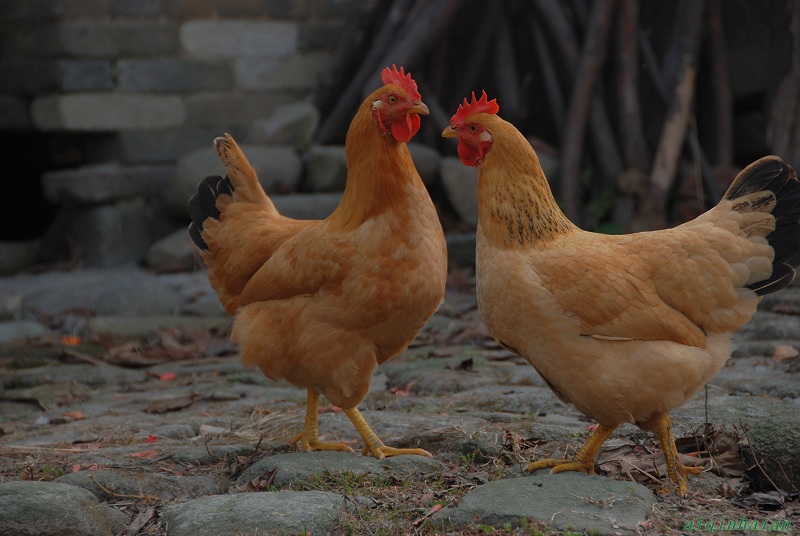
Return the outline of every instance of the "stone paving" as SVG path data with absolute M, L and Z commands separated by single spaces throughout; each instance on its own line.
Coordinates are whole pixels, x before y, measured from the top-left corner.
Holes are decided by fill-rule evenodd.
M 528 364 L 494 344 L 481 322 L 468 284 L 464 290 L 449 289 L 445 303 L 406 353 L 378 368 L 362 411 L 376 432 L 389 445 L 425 448 L 434 458 L 411 456 L 379 460 L 359 454 L 361 439 L 338 408 L 322 405 L 319 428 L 326 439 L 351 443 L 356 453 L 301 453 L 285 441 L 302 427 L 305 392 L 283 382 L 270 382 L 258 371 L 243 368 L 227 338 L 228 322 L 201 272 L 157 275 L 138 269 L 59 272 L 0 278 L 0 534 L 117 535 L 416 534 L 681 534 L 690 517 L 768 519 L 773 523 L 800 523 L 796 496 L 800 472 L 800 367 L 792 352 L 800 347 L 800 289 L 795 287 L 764 301 L 754 321 L 738 334 L 734 358 L 703 394 L 673 414 L 677 436 L 695 440 L 707 419 L 717 432 L 706 432 L 721 445 L 738 428 L 746 434 L 714 460 L 700 460 L 708 470 L 691 482 L 688 500 L 658 492 L 665 484 L 655 441 L 631 425 L 619 428 L 600 455 L 598 476 L 523 472 L 530 458 L 569 453 L 579 447 L 592 423 L 557 400 Z

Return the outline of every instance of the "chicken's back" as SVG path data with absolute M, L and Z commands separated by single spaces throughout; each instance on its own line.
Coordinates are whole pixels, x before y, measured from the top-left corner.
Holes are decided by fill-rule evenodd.
M 760 294 L 781 289 L 792 279 L 799 259 L 800 185 L 793 169 L 778 159 L 766 158 L 745 169 L 718 206 L 693 221 L 671 229 L 626 235 L 604 235 L 575 230 L 525 248 L 501 248 L 478 227 L 478 295 L 481 313 L 494 336 L 527 358 L 563 400 L 571 402 L 581 411 L 607 426 L 633 421 L 647 428 L 650 419 L 684 403 L 718 373 L 729 357 L 731 334 L 750 320 L 757 309 Z

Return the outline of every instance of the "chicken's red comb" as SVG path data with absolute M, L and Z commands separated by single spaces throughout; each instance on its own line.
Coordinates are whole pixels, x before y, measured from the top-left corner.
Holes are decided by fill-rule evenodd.
M 411 77 L 410 73 L 404 73 L 403 67 L 400 67 L 399 72 L 394 63 L 391 69 L 387 67 L 382 71 L 382 82 L 385 84 L 396 84 L 403 88 L 410 98 L 417 100 L 421 99 L 421 95 L 418 93 L 417 84 Z
M 466 98 L 458 108 L 457 112 L 451 117 L 451 124 L 461 122 L 470 116 L 479 113 L 483 113 L 498 114 L 499 106 L 494 98 L 490 102 L 484 89 L 480 99 L 476 99 L 474 91 L 471 96 L 472 101 L 468 102 Z

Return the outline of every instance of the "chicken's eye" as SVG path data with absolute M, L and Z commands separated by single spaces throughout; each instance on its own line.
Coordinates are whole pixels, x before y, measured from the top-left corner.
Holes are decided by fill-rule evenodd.
M 475 124 L 471 124 L 469 127 L 470 132 L 475 133 L 478 131 L 478 126 Z
M 397 97 L 393 95 L 389 95 L 387 99 L 387 101 L 391 104 L 392 104 L 396 103 L 397 99 Z

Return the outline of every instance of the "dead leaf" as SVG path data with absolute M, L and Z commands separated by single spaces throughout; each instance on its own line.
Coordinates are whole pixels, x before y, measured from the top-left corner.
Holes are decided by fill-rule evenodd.
M 173 327 L 153 332 L 144 342 L 129 342 L 109 348 L 102 358 L 107 361 L 121 366 L 144 367 L 162 363 L 211 355 L 219 355 L 231 353 L 232 346 L 226 334 L 221 335 L 204 328 L 180 329 Z M 214 353 L 209 353 L 209 347 L 215 347 Z
M 436 504 L 430 508 L 425 514 L 413 522 L 413 526 L 418 527 L 428 518 L 437 512 L 443 509 L 443 504 Z
M 775 306 L 771 310 L 772 312 L 791 315 L 800 315 L 800 306 L 792 304 L 780 304 Z
M 74 410 L 76 411 L 72 411 L 66 412 L 61 414 L 62 417 L 69 420 L 81 420 L 85 419 L 85 416 L 83 412 L 78 410 Z
M 249 481 L 244 485 L 244 491 L 250 491 L 255 492 L 267 490 L 272 486 L 277 469 L 276 467 L 266 474 Z
M 268 415 L 272 413 L 272 412 L 266 405 L 262 404 L 257 404 L 253 409 L 253 411 L 263 415 Z
M 733 503 L 740 506 L 749 507 L 755 506 L 760 508 L 771 509 L 778 509 L 784 506 L 788 497 L 788 493 L 781 491 L 771 491 L 769 492 L 756 492 L 744 497 L 732 500 Z
M 96 463 L 94 463 L 83 466 L 80 464 L 72 464 L 72 472 L 74 473 L 79 472 L 83 470 L 95 471 L 100 469 L 100 465 Z
M 152 507 L 147 507 L 144 511 L 140 511 L 130 524 L 126 529 L 126 536 L 134 536 L 155 516 L 155 509 Z
M 158 375 L 158 379 L 161 381 L 171 381 L 176 380 L 178 376 L 176 372 L 168 372 Z
M 721 476 L 736 477 L 745 473 L 747 467 L 740 454 L 740 447 L 741 439 L 738 433 L 722 428 L 717 428 L 710 424 L 706 424 L 701 432 L 676 439 L 676 447 L 679 452 L 685 454 L 694 453 L 707 462 L 713 472 Z
M 231 393 L 219 393 L 215 392 L 205 397 L 206 400 L 213 401 L 229 401 L 238 400 L 243 398 L 247 395 L 244 393 L 237 393 L 239 394 Z
M 519 434 L 509 430 L 505 430 L 504 435 L 504 449 L 514 452 L 521 450 L 531 449 L 546 443 L 544 440 L 537 438 L 524 438 Z
M 800 355 L 800 353 L 797 349 L 792 346 L 788 345 L 776 345 L 773 355 L 773 364 L 777 365 L 781 363 L 795 359 Z
M 134 457 L 145 459 L 153 459 L 157 458 L 162 454 L 156 450 L 146 450 L 138 452 L 129 454 L 129 456 Z
M 731 498 L 741 497 L 743 488 L 744 490 L 749 484 L 744 483 L 742 479 L 738 478 L 730 478 L 719 485 L 717 489 L 721 497 L 732 499 Z
M 205 398 L 204 396 L 197 393 L 194 393 L 187 397 L 172 399 L 167 399 L 159 400 L 149 405 L 144 411 L 148 413 L 164 413 L 184 409 Z
M 415 382 L 409 382 L 405 387 L 393 386 L 386 389 L 388 393 L 403 397 L 408 396 L 412 394 L 412 388 Z
M 470 372 L 478 372 L 473 370 L 474 362 L 473 358 L 468 358 L 463 360 L 456 365 L 448 362 L 445 366 L 450 369 L 454 370 Z
M 79 337 L 72 335 L 64 335 L 60 338 L 60 342 L 65 345 L 72 346 L 77 346 L 81 343 L 81 339 Z

